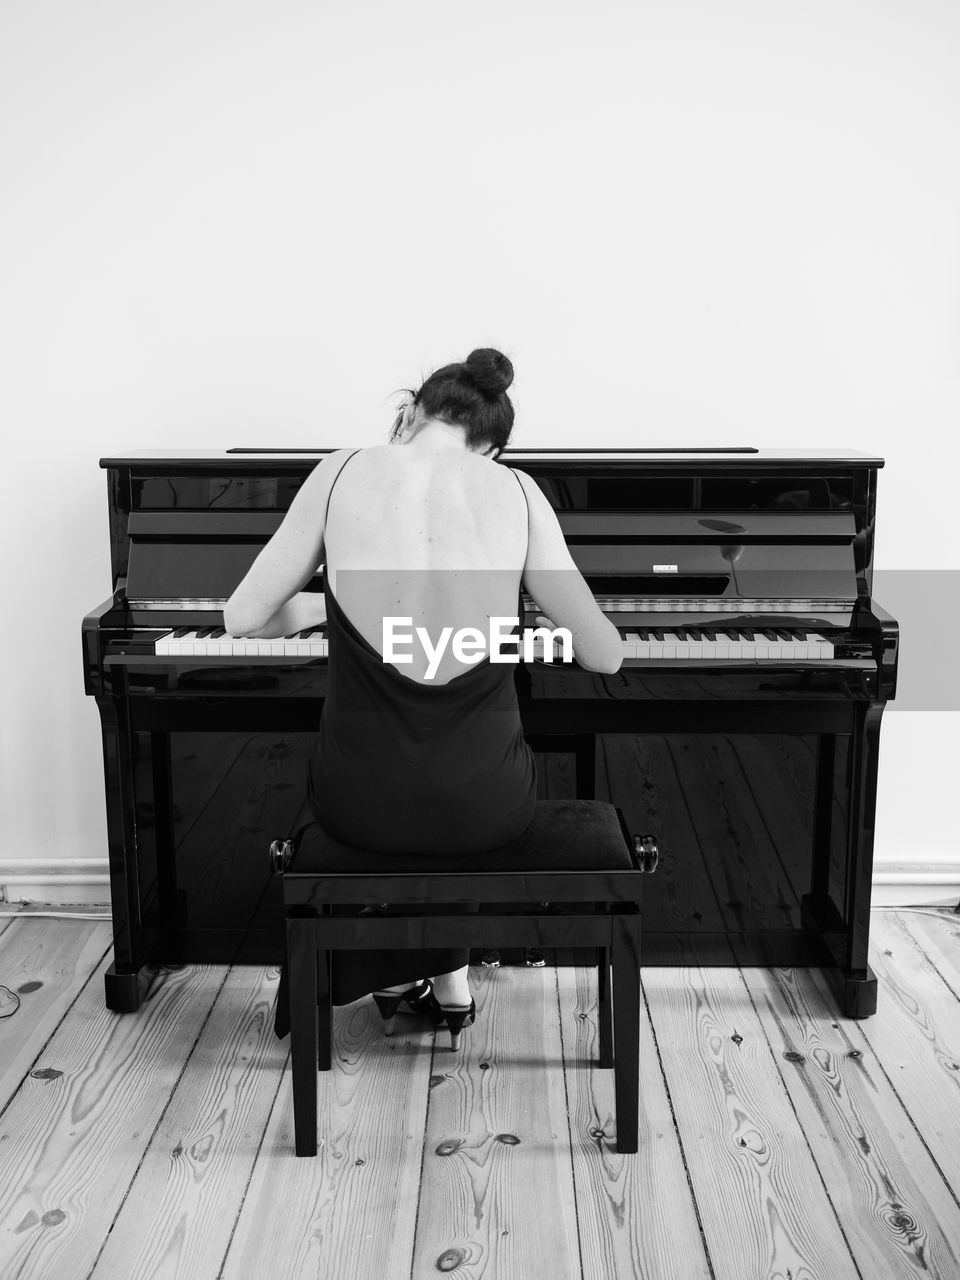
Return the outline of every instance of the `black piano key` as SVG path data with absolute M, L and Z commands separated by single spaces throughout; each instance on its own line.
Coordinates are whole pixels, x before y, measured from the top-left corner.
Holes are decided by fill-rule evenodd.
M 756 641 L 757 637 L 760 633 L 752 629 L 747 630 L 741 630 L 741 636 L 743 640 L 752 643 Z
M 708 632 L 704 631 L 700 633 L 700 638 L 705 641 L 712 642 L 716 642 L 717 638 L 715 634 Z
M 209 627 L 205 628 L 199 628 L 196 633 L 196 637 L 198 640 L 208 638 L 214 629 L 213 627 Z
M 693 640 L 700 641 L 704 639 L 704 633 L 697 628 L 688 627 L 686 630 L 688 634 Z
M 175 629 L 172 634 L 172 639 L 179 639 L 191 633 L 193 629 L 189 627 Z
M 312 629 L 305 629 L 297 633 L 296 638 L 299 639 L 307 639 L 312 633 Z
M 663 643 L 664 639 L 664 633 L 661 629 L 653 628 L 652 633 L 656 641 Z
M 731 629 L 724 633 L 727 639 L 738 643 L 746 633 L 740 632 Z
M 761 629 L 759 634 L 772 642 L 776 642 L 778 639 L 777 633 L 774 631 L 766 629 Z
M 790 631 L 781 629 L 777 629 L 775 633 L 777 637 L 784 641 L 792 642 L 794 638 Z
M 213 639 L 218 639 L 226 634 L 225 628 L 215 628 L 211 631 L 210 638 Z

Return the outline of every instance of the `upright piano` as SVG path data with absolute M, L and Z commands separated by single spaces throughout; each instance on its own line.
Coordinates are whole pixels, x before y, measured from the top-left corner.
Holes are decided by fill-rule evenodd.
M 865 1018 L 876 1008 L 876 981 L 867 960 L 880 722 L 897 685 L 898 625 L 871 596 L 877 480 L 882 458 L 856 453 L 737 449 L 508 450 L 501 460 L 534 476 L 555 509 L 574 559 L 624 639 L 624 666 L 614 675 L 591 673 L 572 664 L 521 662 L 515 675 L 525 730 L 538 755 L 541 796 L 592 795 L 619 804 L 632 828 L 655 831 L 665 858 L 644 894 L 644 964 L 824 966 L 844 1015 Z M 279 963 L 283 904 L 265 854 L 271 838 L 292 832 L 304 814 L 306 769 L 325 694 L 326 642 L 322 629 L 277 640 L 234 639 L 223 631 L 222 606 L 283 517 L 300 485 L 327 450 L 235 449 L 218 452 L 139 452 L 101 459 L 107 479 L 113 595 L 83 620 L 84 686 L 99 708 L 102 730 L 114 949 L 105 989 L 108 1008 L 133 1011 L 144 996 L 147 966 L 195 962 Z

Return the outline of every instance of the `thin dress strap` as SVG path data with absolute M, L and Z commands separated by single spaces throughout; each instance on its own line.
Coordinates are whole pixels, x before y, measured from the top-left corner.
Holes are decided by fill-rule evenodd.
M 351 459 L 357 455 L 361 450 L 357 449 L 349 454 L 343 461 L 338 471 L 331 484 L 328 494 L 325 511 L 324 520 L 324 530 L 326 528 L 329 512 L 330 499 L 334 488 L 344 469 Z
M 524 557 L 524 563 L 525 565 L 527 553 L 529 549 L 530 527 L 530 519 L 529 500 L 528 502 L 526 491 L 518 473 L 508 466 L 508 469 L 515 477 L 523 495 L 527 517 L 527 542 Z
M 514 475 L 523 494 L 527 517 L 527 541 L 524 556 L 524 569 L 529 550 L 530 530 L 530 511 L 526 491 L 518 473 L 511 468 L 507 468 Z M 519 628 L 523 628 L 525 613 L 525 607 L 523 591 L 523 569 L 522 567 L 520 585 L 518 591 L 518 618 Z

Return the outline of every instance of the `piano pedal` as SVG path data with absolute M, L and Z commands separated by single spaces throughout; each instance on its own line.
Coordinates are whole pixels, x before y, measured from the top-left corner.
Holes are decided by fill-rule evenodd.
M 269 849 L 269 861 L 272 874 L 278 876 L 283 875 L 292 856 L 293 848 L 292 839 L 273 839 Z

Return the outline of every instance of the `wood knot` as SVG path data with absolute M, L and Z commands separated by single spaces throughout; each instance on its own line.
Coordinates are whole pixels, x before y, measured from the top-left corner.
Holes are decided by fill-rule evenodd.
M 429 1087 L 432 1088 L 440 1084 L 446 1079 L 449 1078 L 444 1074 L 439 1074 L 437 1075 L 432 1075 L 429 1080 Z
M 66 1218 L 65 1212 L 58 1208 L 45 1212 L 42 1216 L 41 1220 L 44 1225 L 49 1226 L 60 1225 Z
M 490 1070 L 492 1064 L 486 1061 L 481 1061 L 478 1068 L 482 1071 Z
M 465 1261 L 466 1257 L 465 1251 L 459 1248 L 450 1248 L 443 1252 L 438 1258 L 436 1264 L 437 1269 L 442 1272 L 449 1272 L 456 1269 Z
M 435 1148 L 435 1152 L 438 1156 L 447 1157 L 456 1153 L 463 1146 L 463 1140 L 458 1138 L 446 1140 L 442 1142 Z
M 40 1080 L 51 1080 L 62 1077 L 63 1072 L 57 1069 L 51 1068 L 42 1068 L 30 1072 L 31 1077 Z
M 750 1130 L 746 1134 L 738 1139 L 738 1144 L 741 1148 L 748 1149 L 755 1154 L 764 1154 L 766 1150 L 766 1146 L 760 1134 L 755 1130 Z
M 18 995 L 9 988 L 0 983 L 0 1018 L 12 1017 L 20 1007 L 20 1000 Z
M 917 1221 L 912 1215 L 905 1211 L 902 1205 L 893 1202 L 890 1207 L 894 1212 L 889 1215 L 889 1221 L 894 1228 L 909 1238 L 917 1235 Z
M 23 984 L 17 988 L 18 993 L 23 994 L 30 993 L 39 989 L 43 986 L 43 982 L 39 980 L 31 980 Z
M 803 1063 L 805 1059 L 803 1054 L 794 1050 L 784 1052 L 783 1056 L 786 1060 L 795 1063 Z
M 732 1042 L 739 1046 L 743 1042 L 743 1038 L 736 1030 L 730 1038 Z
M 521 1140 L 516 1135 L 509 1133 L 501 1133 L 496 1136 L 496 1141 L 511 1146 L 519 1145 Z

